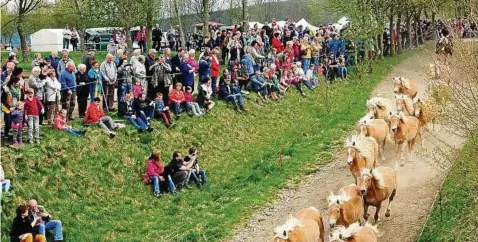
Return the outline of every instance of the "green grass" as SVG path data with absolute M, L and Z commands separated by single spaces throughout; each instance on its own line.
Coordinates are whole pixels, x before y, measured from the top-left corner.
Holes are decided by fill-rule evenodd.
M 173 130 L 166 130 L 160 122 L 154 122 L 155 131 L 151 134 L 139 134 L 130 126 L 120 131 L 114 140 L 108 139 L 98 127 L 90 127 L 86 138 L 74 138 L 65 133 L 42 127 L 41 132 L 44 136 L 42 144 L 23 147 L 21 152 L 2 147 L 2 162 L 8 178 L 13 178 L 16 196 L 2 207 L 2 225 L 3 237 L 7 234 L 17 205 L 34 197 L 56 217 L 62 220 L 67 241 L 218 241 L 232 236 L 235 229 L 260 207 L 276 198 L 277 191 L 291 181 L 298 181 L 304 175 L 315 171 L 332 159 L 331 149 L 337 145 L 342 145 L 342 136 L 352 129 L 353 124 L 363 113 L 365 103 L 373 87 L 389 73 L 392 68 L 416 52 L 408 51 L 393 58 L 387 58 L 375 64 L 374 73 L 359 81 L 352 75 L 348 81 L 335 83 L 330 89 L 331 107 L 329 114 L 324 101 L 324 86 L 307 92 L 307 98 L 301 98 L 295 90 L 290 90 L 284 100 L 258 105 L 249 99 L 246 104 L 250 111 L 246 114 L 236 114 L 228 104 L 220 102 L 210 114 L 203 118 L 182 117 Z M 190 189 L 176 196 L 166 196 L 160 199 L 153 198 L 150 187 L 143 185 L 139 178 L 145 168 L 145 160 L 153 147 L 162 151 L 163 160 L 168 161 L 175 150 L 186 151 L 192 144 L 198 148 L 201 164 L 208 172 L 210 182 L 204 190 Z M 283 167 L 279 166 L 278 150 L 285 155 Z
M 477 197 L 478 193 L 478 163 L 476 158 L 478 155 L 478 134 L 475 137 L 469 140 L 458 154 L 455 165 L 446 179 L 441 190 L 441 200 L 437 201 L 432 211 L 419 242 L 440 241 L 477 241 L 476 237 L 478 229 L 478 201 Z

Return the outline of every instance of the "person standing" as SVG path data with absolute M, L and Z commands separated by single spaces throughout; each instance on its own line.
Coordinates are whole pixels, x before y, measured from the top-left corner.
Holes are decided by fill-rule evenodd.
M 69 47 L 71 36 L 71 32 L 68 26 L 67 25 L 63 31 L 63 49 L 69 49 Z
M 86 55 L 83 59 L 82 64 L 84 64 L 85 65 L 87 70 L 90 70 L 92 66 L 92 62 L 95 61 L 95 54 L 96 54 L 94 50 L 89 50 L 88 55 Z
M 170 74 L 172 69 L 170 65 L 165 60 L 164 56 L 160 56 L 150 68 L 153 72 L 152 82 L 151 85 L 151 89 L 153 89 L 163 94 L 162 98 L 165 105 L 168 106 L 169 102 L 169 91 L 170 87 L 172 84 L 172 79 Z
M 68 110 L 68 116 L 69 120 L 74 120 L 73 116 L 73 112 L 75 107 L 76 91 L 76 77 L 74 73 L 74 69 L 75 67 L 73 63 L 69 61 L 66 65 L 66 69 L 62 71 L 60 78 L 61 88 L 61 100 L 62 108 Z
M 146 74 L 146 80 L 149 88 L 148 89 L 147 95 L 148 99 L 153 100 L 154 100 L 156 93 L 156 91 L 152 84 L 152 77 L 154 72 L 155 71 L 150 68 L 155 62 L 156 55 L 156 51 L 155 49 L 151 49 L 148 51 L 148 55 L 145 58 L 145 64 L 144 62 Z
M 78 72 L 76 73 L 77 93 L 78 113 L 80 118 L 84 118 L 86 111 L 88 103 L 89 90 L 90 82 L 87 71 L 86 67 L 83 63 L 78 66 Z
M 106 102 L 102 102 L 105 104 L 103 108 L 107 107 L 109 111 L 115 111 L 113 107 L 114 105 L 114 98 L 115 84 L 117 80 L 117 68 L 114 62 L 114 56 L 110 54 L 108 54 L 105 61 L 101 64 L 100 69 L 101 74 L 103 82 L 103 86 L 106 97 Z
M 42 80 L 39 78 L 41 71 L 40 67 L 35 66 L 32 70 L 30 78 L 29 76 L 28 84 L 30 88 L 32 88 L 37 98 L 42 104 L 44 107 L 45 105 L 44 98 L 45 94 L 45 90 L 46 80 Z M 43 125 L 44 112 L 39 115 L 39 125 Z
M 76 69 L 74 61 L 70 58 L 69 57 L 69 53 L 66 49 L 62 51 L 62 57 L 58 64 L 58 65 L 56 70 L 59 78 L 61 79 L 61 74 L 66 68 L 67 63 L 72 63 L 73 65 L 74 71 L 77 71 L 74 69 Z
M 146 49 L 147 33 L 145 28 L 143 27 L 145 26 L 140 26 L 140 30 L 136 33 L 136 37 L 135 40 L 137 41 L 138 45 L 140 47 L 142 54 Z
M 73 47 L 73 51 L 78 51 L 79 36 L 78 32 L 74 26 L 71 31 L 71 40 L 70 40 Z
M 51 61 L 51 67 L 54 68 L 56 76 L 58 76 L 58 74 L 59 74 L 57 70 L 60 60 L 60 58 L 58 58 L 58 51 L 52 51 L 50 56 L 49 57 Z
M 159 51 L 161 44 L 162 32 L 159 26 L 159 24 L 156 24 L 156 27 L 153 29 L 152 34 L 152 42 L 153 40 L 152 48 L 153 48 L 157 51 Z

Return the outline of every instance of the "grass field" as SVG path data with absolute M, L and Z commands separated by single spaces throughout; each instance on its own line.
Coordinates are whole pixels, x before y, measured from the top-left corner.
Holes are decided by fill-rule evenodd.
M 66 241 L 220 241 L 231 236 L 235 228 L 257 209 L 269 201 L 275 199 L 277 190 L 292 182 L 300 181 L 303 175 L 316 171 L 321 165 L 330 161 L 332 148 L 337 145 L 342 145 L 343 135 L 351 129 L 354 123 L 363 113 L 365 103 L 373 87 L 388 74 L 393 67 L 417 51 L 405 52 L 393 58 L 386 58 L 376 63 L 374 73 L 358 81 L 352 74 L 348 81 L 335 83 L 329 90 L 330 106 L 325 103 L 325 86 L 307 92 L 307 98 L 301 98 L 295 90 L 290 90 L 284 100 L 257 105 L 251 100 L 245 102 L 250 111 L 245 114 L 236 114 L 228 104 L 220 102 L 210 114 L 202 118 L 182 117 L 173 130 L 166 130 L 160 122 L 154 122 L 154 133 L 138 134 L 131 126 L 119 131 L 117 137 L 111 141 L 98 127 L 90 127 L 86 138 L 74 138 L 65 133 L 42 127 L 41 132 L 44 137 L 41 145 L 24 146 L 20 152 L 2 146 L 2 161 L 7 177 L 12 178 L 16 196 L 5 202 L 2 207 L 2 241 L 6 239 L 16 206 L 34 197 L 52 213 L 55 218 L 62 219 Z M 208 171 L 209 183 L 203 190 L 192 189 L 175 196 L 168 195 L 160 199 L 153 198 L 150 187 L 143 185 L 139 178 L 145 168 L 145 160 L 152 148 L 162 150 L 163 160 L 169 161 L 174 150 L 186 151 L 192 144 L 198 148 L 201 165 Z M 283 166 L 279 166 L 279 150 L 285 156 Z M 76 120 L 75 128 L 81 124 Z
M 478 163 L 476 158 L 478 155 L 478 134 L 475 137 L 469 140 L 458 154 L 456 164 L 446 179 L 441 190 L 441 200 L 437 201 L 429 219 L 425 227 L 423 234 L 418 242 L 444 241 L 448 242 L 457 241 L 477 241 L 476 236 L 478 232 L 478 201 L 477 197 L 478 193 Z

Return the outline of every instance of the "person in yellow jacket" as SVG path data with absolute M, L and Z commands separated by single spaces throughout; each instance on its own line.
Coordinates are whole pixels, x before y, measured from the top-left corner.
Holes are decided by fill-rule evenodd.
M 300 48 L 302 60 L 302 68 L 304 71 L 304 72 L 309 68 L 312 54 L 312 48 L 310 44 L 309 45 L 309 40 L 308 36 L 304 36 L 304 37 L 301 42 Z

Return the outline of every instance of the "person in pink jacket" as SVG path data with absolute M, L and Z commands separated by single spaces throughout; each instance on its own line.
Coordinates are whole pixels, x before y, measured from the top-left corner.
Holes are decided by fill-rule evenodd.
M 73 128 L 67 124 L 67 118 L 66 120 L 67 110 L 65 109 L 63 109 L 59 112 L 58 112 L 54 120 L 54 125 L 55 129 L 59 130 L 63 130 L 66 132 L 75 136 L 79 136 L 84 135 L 86 134 L 86 130 L 71 129 Z
M 160 182 L 167 182 L 170 192 L 174 194 L 175 192 L 175 187 L 170 175 L 166 173 L 164 165 L 159 152 L 153 151 L 147 161 L 147 176 L 149 176 L 155 197 L 160 197 L 162 196 L 160 188 Z

